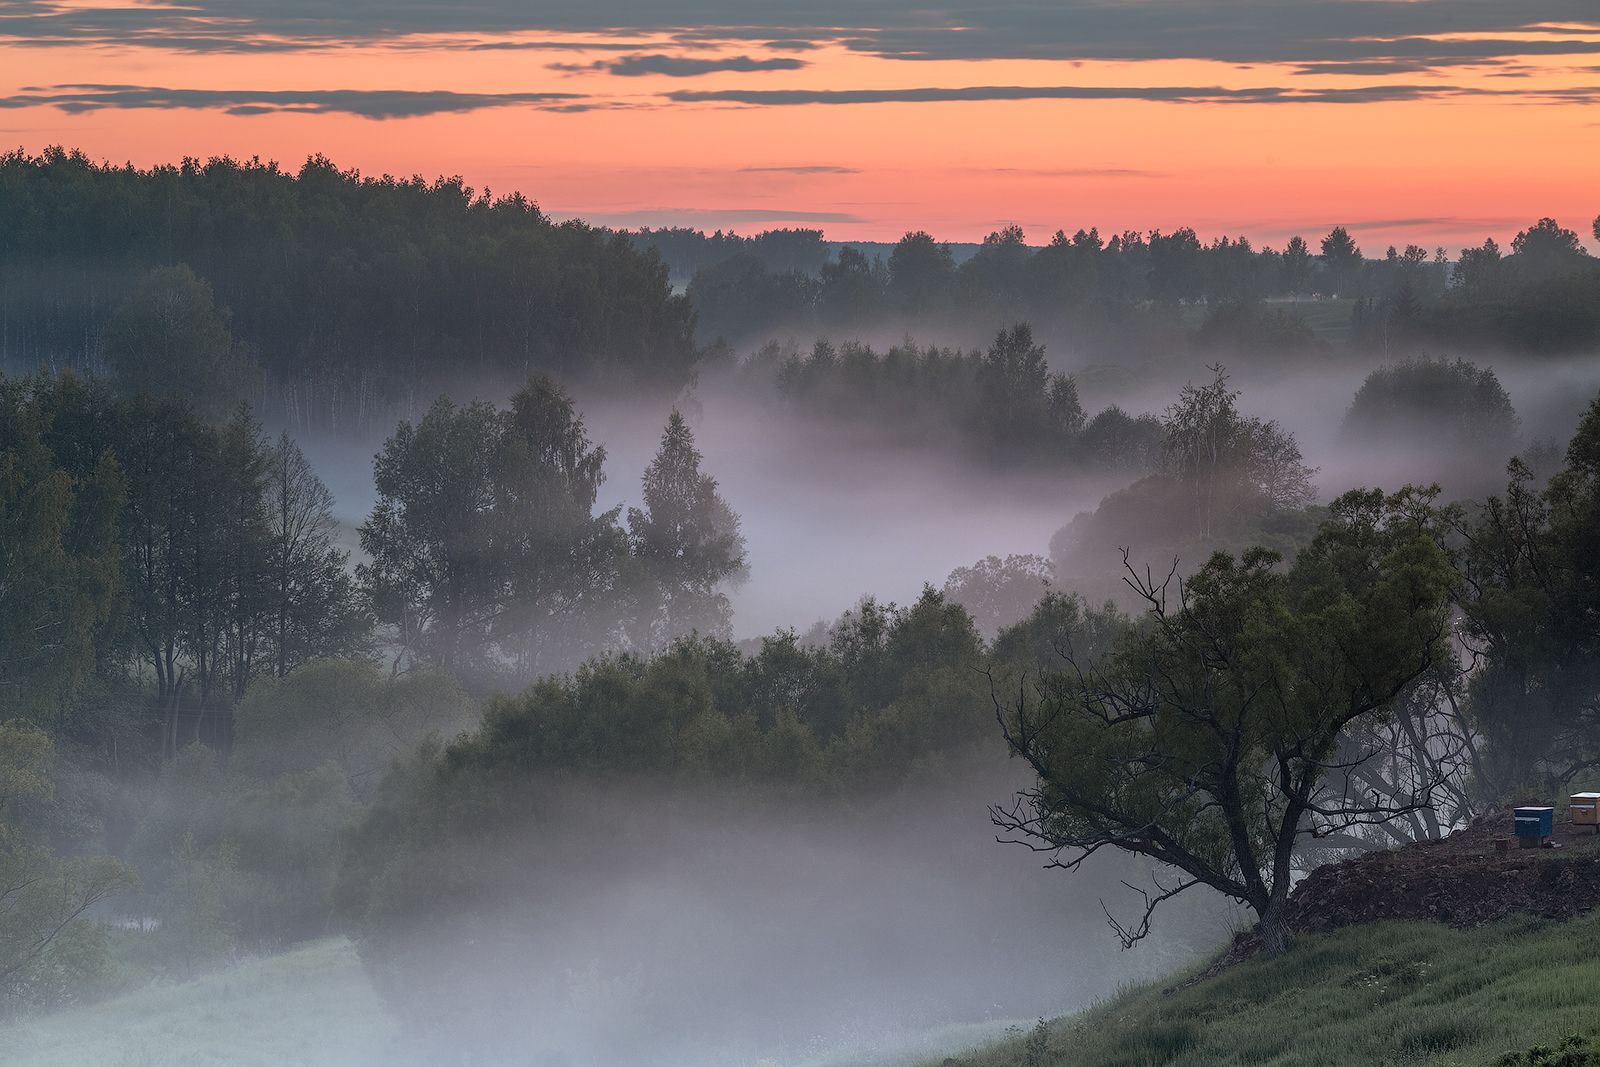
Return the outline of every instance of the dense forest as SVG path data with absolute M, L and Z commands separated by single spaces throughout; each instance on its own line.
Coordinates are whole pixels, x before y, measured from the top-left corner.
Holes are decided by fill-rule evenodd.
M 367 178 L 314 156 L 296 172 L 256 160 L 191 160 L 147 170 L 94 163 L 80 153 L 51 148 L 36 157 L 16 150 L 0 156 L 0 366 L 26 371 L 41 365 L 97 371 L 115 365 L 113 316 L 132 294 L 157 300 L 170 285 L 151 290 L 150 273 L 187 268 L 226 313 L 224 327 L 260 379 L 234 385 L 261 413 L 306 429 L 378 430 L 402 415 L 416 414 L 446 385 L 498 390 L 540 372 L 627 388 L 675 390 L 685 382 L 695 361 L 690 305 L 671 291 L 660 261 L 636 251 L 630 240 L 577 223 L 556 224 L 520 195 L 497 197 L 453 179 Z
M 1469 351 L 1573 352 L 1600 339 L 1600 312 L 1595 311 L 1600 265 L 1584 251 L 1577 233 L 1546 217 L 1520 232 L 1504 250 L 1493 240 L 1457 251 L 1411 244 L 1369 256 L 1343 226 L 1318 239 L 1290 238 L 1280 250 L 1225 236 L 1204 242 L 1192 228 L 1102 235 L 1097 229 L 1057 232 L 1045 246 L 1029 245 L 1020 226 L 995 231 L 959 265 L 948 246 L 922 231 L 907 234 L 883 257 L 843 245 L 833 254 L 816 233 L 808 256 L 796 249 L 805 231 L 773 231 L 742 242 L 718 235 L 701 242 L 644 235 L 669 263 L 694 266 L 688 289 L 699 317 L 699 337 L 747 345 L 790 334 L 852 337 L 862 330 L 964 336 L 973 325 L 989 331 L 1025 318 L 1085 359 L 1123 359 L 1162 346 L 1261 354 L 1274 359 L 1319 353 L 1305 305 L 1332 303 L 1356 346 L 1398 354 L 1434 345 Z

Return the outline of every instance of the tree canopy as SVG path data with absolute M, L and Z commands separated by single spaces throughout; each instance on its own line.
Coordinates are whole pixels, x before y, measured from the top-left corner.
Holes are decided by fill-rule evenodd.
M 1362 721 L 1385 714 L 1411 682 L 1447 656 L 1453 571 L 1438 541 L 1438 521 L 1427 494 L 1408 490 L 1389 497 L 1375 491 L 1355 491 L 1337 500 L 1313 541 L 1286 570 L 1269 550 L 1216 554 L 1191 578 L 1154 581 L 1130 565 L 1130 581 L 1146 605 L 1146 619 L 1101 656 L 1091 657 L 1065 643 L 1062 666 L 996 709 L 1007 741 L 1038 777 L 1014 807 L 994 809 L 996 825 L 1073 868 L 1104 847 L 1137 853 L 1173 870 L 1146 892 L 1142 918 L 1117 925 L 1128 943 L 1143 937 L 1156 907 L 1192 886 L 1207 885 L 1247 905 L 1258 915 L 1260 937 L 1271 952 L 1286 943 L 1282 915 L 1300 846 L 1366 823 L 1384 822 L 1431 802 L 1427 780 L 1410 796 L 1371 799 L 1350 785 L 1351 772 L 1374 754 L 1350 754 L 1342 745 Z
M 1557 788 L 1591 775 L 1600 763 L 1600 563 L 1600 399 L 1592 401 L 1567 450 L 1564 464 L 1542 488 L 1524 461 L 1511 462 L 1508 488 L 1459 521 L 1462 606 L 1468 643 L 1478 668 L 1466 680 L 1466 708 L 1473 730 L 1482 735 L 1481 757 L 1473 769 L 1479 794 L 1499 801 Z
M 739 530 L 739 518 L 719 493 L 716 480 L 701 471 L 701 455 L 694 445 L 694 434 L 676 408 L 669 417 L 658 452 L 642 476 L 643 508 L 629 508 L 627 522 L 636 575 L 637 614 L 633 617 L 631 646 L 641 649 L 659 648 L 694 631 L 718 637 L 730 634 L 731 608 L 723 587 L 742 578 L 745 572 L 745 541 Z
M 1495 464 L 1516 451 L 1520 421 L 1505 390 L 1492 368 L 1482 367 L 1461 359 L 1453 361 L 1422 357 L 1387 365 L 1371 372 L 1356 393 L 1342 423 L 1341 432 L 1347 441 L 1369 440 L 1394 445 L 1415 447 L 1424 443 L 1450 450 L 1466 450 Z
M 186 368 L 204 372 L 189 385 L 226 385 L 211 363 L 227 347 L 211 305 L 227 310 L 226 333 L 253 353 L 263 373 L 260 413 L 304 429 L 373 431 L 423 397 L 450 386 L 514 384 L 535 371 L 614 386 L 672 391 L 687 381 L 696 357 L 691 306 L 671 291 L 665 266 L 621 235 L 551 220 L 522 195 L 494 196 L 455 177 L 367 177 L 315 155 L 294 171 L 269 162 L 222 157 L 147 168 L 96 164 L 81 153 L 52 147 L 37 155 L 12 150 L 0 159 L 0 365 L 97 367 L 104 360 L 164 392 Z M 143 343 L 166 335 L 175 348 Z M 152 315 L 165 306 L 169 325 Z

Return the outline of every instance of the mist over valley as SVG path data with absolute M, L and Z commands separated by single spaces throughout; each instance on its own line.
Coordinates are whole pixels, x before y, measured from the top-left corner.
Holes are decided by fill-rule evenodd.
M 141 169 L 54 149 L 0 156 L 0 1059 L 21 1064 L 532 1064 L 538 1067 L 875 1067 L 1276 1062 L 1434 1064 L 1536 1064 L 1541 1040 L 1588 1057 L 1592 1000 L 1548 994 L 1543 1017 L 1511 1013 L 1511 981 L 1582 988 L 1592 845 L 1580 832 L 1600 761 L 1596 559 L 1600 559 L 1600 265 L 1581 233 L 1547 217 L 1462 249 L 1368 248 L 1345 225 L 1270 244 L 1218 233 L 1081 229 L 1035 243 L 1015 224 L 957 246 L 919 230 L 876 244 L 794 227 L 739 234 L 556 222 L 531 200 L 440 180 L 364 176 L 317 155 L 299 169 L 222 158 Z M 1477 944 L 1499 962 L 1446 997 L 1435 971 Z M 1388 1013 L 1404 992 L 1426 1015 L 1300 1040 L 1291 1031 Z M 1532 979 L 1515 923 L 1573 974 Z M 1485 1002 L 1452 1023 L 1451 996 Z

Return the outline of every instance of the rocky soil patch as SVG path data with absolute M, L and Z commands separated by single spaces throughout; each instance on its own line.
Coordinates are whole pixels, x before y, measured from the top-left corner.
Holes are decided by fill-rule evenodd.
M 1600 908 L 1600 837 L 1591 829 L 1558 824 L 1554 849 L 1496 848 L 1496 841 L 1512 838 L 1510 813 L 1483 817 L 1446 838 L 1364 855 L 1317 869 L 1295 887 L 1288 904 L 1287 924 L 1296 931 L 1318 931 L 1383 920 L 1431 920 L 1459 928 L 1478 926 L 1521 913 L 1562 920 Z

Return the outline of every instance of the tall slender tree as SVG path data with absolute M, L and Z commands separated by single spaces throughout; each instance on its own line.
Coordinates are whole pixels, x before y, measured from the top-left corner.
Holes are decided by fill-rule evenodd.
M 1330 295 L 1347 296 L 1358 295 L 1359 276 L 1363 259 L 1362 253 L 1345 227 L 1337 226 L 1321 242 L 1321 257 L 1327 273 L 1327 287 Z
M 721 496 L 715 479 L 701 471 L 701 454 L 695 446 L 693 432 L 676 408 L 668 419 L 658 452 L 643 475 L 643 508 L 629 509 L 628 524 L 633 558 L 638 565 L 631 639 L 635 647 L 656 648 L 693 631 L 725 637 L 729 629 L 731 610 L 724 588 L 745 576 L 746 558 L 739 517 Z
M 265 506 L 268 531 L 267 617 L 265 623 L 270 633 L 270 674 L 281 679 L 312 658 L 359 658 L 368 651 L 371 623 L 355 592 L 347 552 L 337 547 L 334 540 L 338 524 L 333 514 L 334 496 L 318 477 L 298 445 L 284 432 L 267 456 Z

